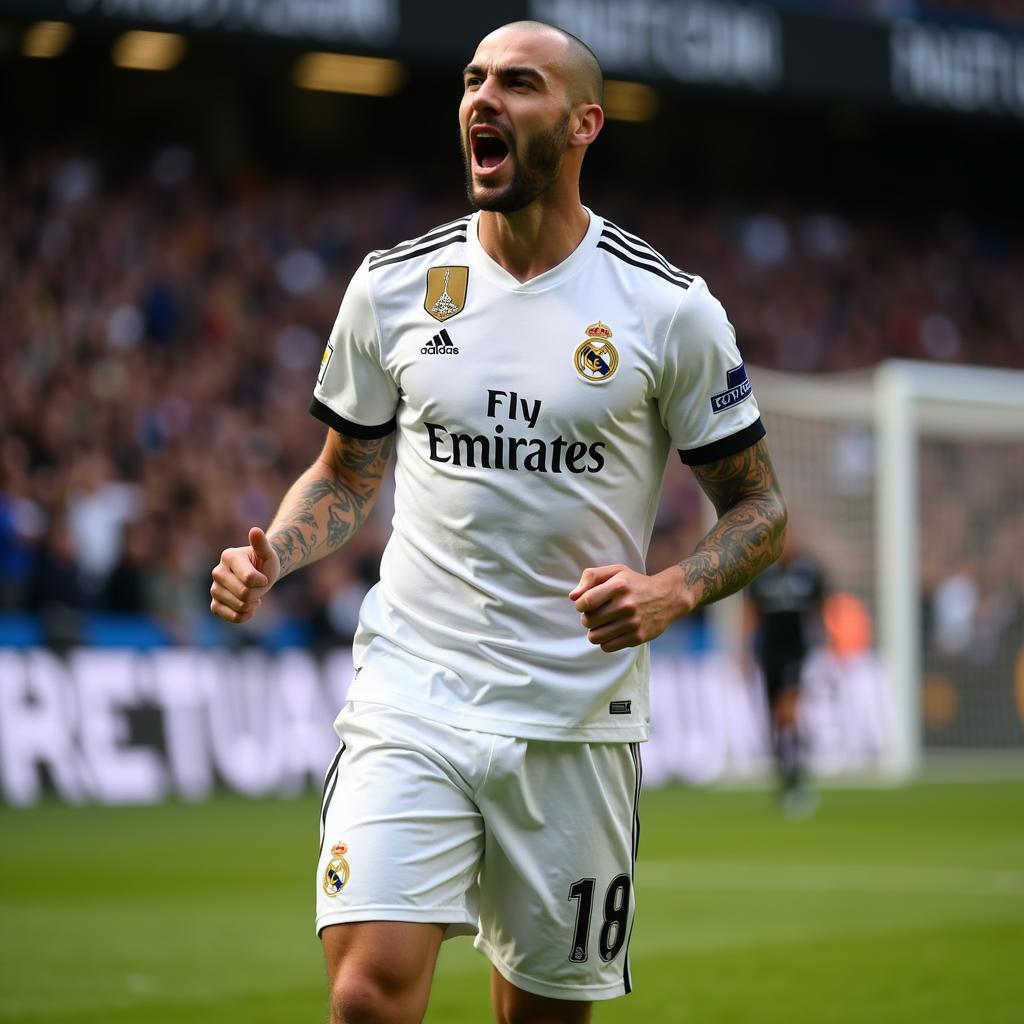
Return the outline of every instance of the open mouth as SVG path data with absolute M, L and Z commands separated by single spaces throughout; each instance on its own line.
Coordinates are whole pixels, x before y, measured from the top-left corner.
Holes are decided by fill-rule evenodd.
M 510 151 L 508 146 L 494 130 L 484 127 L 475 127 L 471 132 L 471 138 L 474 161 L 478 169 L 487 172 L 492 172 L 498 169 L 507 159 Z

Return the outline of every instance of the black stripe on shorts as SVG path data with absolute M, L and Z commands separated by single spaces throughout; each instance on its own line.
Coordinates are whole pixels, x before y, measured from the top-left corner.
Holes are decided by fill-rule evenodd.
M 629 962 L 629 948 L 636 906 L 635 881 L 635 869 L 639 843 L 640 831 L 639 802 L 642 783 L 642 765 L 639 744 L 632 742 L 629 746 L 631 756 L 634 762 L 635 774 L 632 830 L 631 837 L 631 851 L 630 884 L 631 896 L 634 902 L 634 914 L 631 922 L 624 949 L 624 964 L 623 977 L 624 993 L 629 994 L 632 990 L 631 976 Z
M 329 807 L 337 785 L 340 760 L 347 747 L 343 741 L 326 774 L 323 788 L 320 833 L 320 844 L 318 858 L 322 854 L 326 833 L 326 819 Z

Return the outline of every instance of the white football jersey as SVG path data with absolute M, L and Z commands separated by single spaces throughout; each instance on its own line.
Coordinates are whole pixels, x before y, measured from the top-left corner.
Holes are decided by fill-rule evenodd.
M 521 283 L 489 257 L 477 239 L 477 213 L 445 225 L 390 250 L 370 253 L 352 278 L 325 352 L 311 410 L 318 418 L 346 435 L 371 439 L 397 430 L 394 531 L 382 558 L 381 579 L 363 603 L 353 654 L 357 672 L 348 699 L 377 701 L 465 728 L 549 740 L 628 741 L 646 739 L 649 725 L 646 646 L 608 654 L 590 643 L 569 595 L 585 568 L 620 563 L 643 573 L 667 457 L 674 447 L 688 464 L 706 463 L 749 447 L 764 434 L 732 326 L 701 278 L 678 271 L 645 242 L 591 213 L 588 231 L 577 249 L 554 269 Z

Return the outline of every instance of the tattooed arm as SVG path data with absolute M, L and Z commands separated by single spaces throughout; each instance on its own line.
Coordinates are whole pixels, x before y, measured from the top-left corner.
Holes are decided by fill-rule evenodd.
M 394 445 L 394 434 L 374 440 L 361 440 L 345 436 L 331 429 L 319 458 L 288 490 L 268 531 L 270 543 L 280 560 L 282 577 L 295 569 L 319 559 L 343 545 L 365 520 L 375 504 Z
M 300 567 L 320 559 L 344 544 L 366 519 L 376 501 L 394 445 L 394 435 L 366 441 L 346 436 L 331 429 L 318 459 L 290 486 L 268 531 L 251 528 L 248 546 L 226 549 L 213 572 L 211 612 L 236 624 L 251 619 L 266 592 L 279 578 Z
M 715 601 L 741 589 L 778 558 L 782 550 L 787 520 L 787 512 L 763 438 L 752 446 L 729 457 L 704 465 L 691 467 L 700 485 L 713 504 L 719 517 L 717 522 L 697 546 L 693 554 L 680 563 L 686 584 L 694 598 L 693 608 Z
M 719 518 L 715 525 L 699 543 L 694 553 L 677 565 L 650 577 L 621 565 L 587 568 L 569 598 L 574 601 L 590 641 L 609 652 L 649 641 L 662 633 L 670 623 L 701 606 L 740 590 L 780 555 L 788 516 L 763 439 L 740 452 L 706 465 L 691 467 L 703 489 L 714 504 Z

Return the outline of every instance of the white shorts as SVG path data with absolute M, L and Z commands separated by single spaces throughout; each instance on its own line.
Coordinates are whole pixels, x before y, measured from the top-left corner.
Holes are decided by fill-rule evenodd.
M 449 926 L 446 935 L 474 934 L 475 944 L 506 980 L 525 991 L 551 998 L 594 1001 L 631 992 L 628 949 L 634 911 L 633 872 L 639 831 L 638 808 L 641 774 L 638 744 L 536 741 L 459 729 L 377 704 L 350 701 L 334 723 L 342 744 L 326 778 L 321 816 L 321 846 L 317 877 L 317 931 L 334 924 L 372 920 L 439 923 Z

